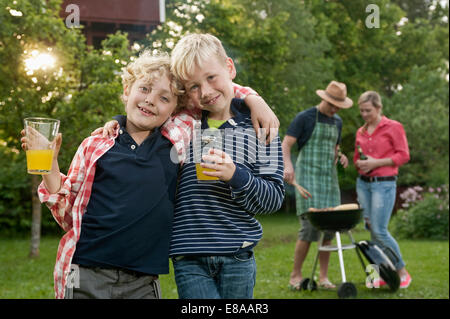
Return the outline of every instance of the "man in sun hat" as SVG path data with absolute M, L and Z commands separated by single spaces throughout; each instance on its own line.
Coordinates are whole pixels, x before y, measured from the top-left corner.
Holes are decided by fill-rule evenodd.
M 301 269 L 312 241 L 318 241 L 321 233 L 314 228 L 303 214 L 310 208 L 325 208 L 340 205 L 340 192 L 337 177 L 336 163 L 340 161 L 344 168 L 348 166 L 348 158 L 339 151 L 342 127 L 342 120 L 336 113 L 341 109 L 348 109 L 354 104 L 347 96 L 346 84 L 335 81 L 331 81 L 325 90 L 316 90 L 317 95 L 322 99 L 320 104 L 298 113 L 290 125 L 282 144 L 284 163 L 284 180 L 290 184 L 295 181 L 309 192 L 311 196 L 303 196 L 296 192 L 296 211 L 302 226 L 300 230 L 295 249 L 293 270 L 290 277 L 289 286 L 292 290 L 299 290 L 303 278 Z M 336 288 L 328 279 L 328 270 L 329 252 L 319 252 L 320 267 L 319 286 L 327 289 Z M 291 160 L 291 148 L 296 143 L 299 151 L 295 169 Z M 325 232 L 322 245 L 329 245 L 335 234 Z

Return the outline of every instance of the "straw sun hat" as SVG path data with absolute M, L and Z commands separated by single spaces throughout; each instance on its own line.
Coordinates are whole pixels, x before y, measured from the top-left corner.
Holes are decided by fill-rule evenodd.
M 340 82 L 335 81 L 331 81 L 325 90 L 316 90 L 317 95 L 326 101 L 340 108 L 346 109 L 351 107 L 353 105 L 353 101 L 347 97 L 347 89 L 345 84 Z

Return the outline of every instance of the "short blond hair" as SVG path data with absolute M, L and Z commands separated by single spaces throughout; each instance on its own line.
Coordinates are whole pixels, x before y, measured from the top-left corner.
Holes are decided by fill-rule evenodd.
M 184 94 L 181 84 L 176 79 L 170 71 L 170 56 L 166 53 L 159 52 L 155 54 L 148 50 L 144 50 L 137 58 L 122 69 L 122 82 L 123 88 L 130 89 L 136 80 L 141 79 L 150 84 L 155 80 L 164 76 L 168 77 L 170 84 L 170 90 L 177 98 L 178 103 L 182 99 L 178 98 Z M 178 110 L 183 106 L 178 104 L 177 109 Z
M 367 91 L 362 94 L 361 95 L 358 100 L 358 105 L 360 105 L 367 102 L 371 102 L 372 105 L 376 108 L 381 109 L 382 107 L 382 102 L 381 97 L 377 92 L 373 91 Z
M 210 34 L 190 34 L 185 36 L 178 41 L 171 54 L 171 70 L 176 78 L 182 81 L 187 81 L 192 75 L 195 67 L 203 68 L 204 62 L 212 57 L 216 57 L 218 61 L 223 62 L 225 66 L 228 57 L 224 48 L 220 40 L 216 37 Z

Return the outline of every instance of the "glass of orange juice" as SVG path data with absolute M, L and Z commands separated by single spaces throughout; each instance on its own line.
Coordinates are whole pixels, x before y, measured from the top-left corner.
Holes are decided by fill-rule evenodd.
M 27 142 L 26 156 L 27 160 L 27 170 L 29 174 L 38 174 L 42 175 L 49 174 L 51 170 L 55 144 L 54 143 L 55 138 L 58 133 L 60 121 L 55 119 L 38 117 L 24 118 L 24 123 Z
M 213 172 L 217 171 L 215 169 L 207 168 L 202 167 L 200 163 L 196 163 L 196 170 L 197 180 L 202 182 L 207 181 L 216 181 L 220 179 L 217 177 L 206 175 L 202 172 Z
M 219 130 L 211 130 L 207 131 L 205 130 L 201 137 L 201 155 L 207 155 L 210 149 L 216 148 L 217 149 L 221 149 L 221 136 Z M 207 168 L 203 168 L 200 163 L 196 163 L 196 170 L 197 180 L 200 182 L 205 182 L 218 181 L 219 179 L 218 177 L 210 176 L 204 174 L 203 172 L 214 172 L 214 169 Z M 204 162 L 203 160 L 200 161 Z

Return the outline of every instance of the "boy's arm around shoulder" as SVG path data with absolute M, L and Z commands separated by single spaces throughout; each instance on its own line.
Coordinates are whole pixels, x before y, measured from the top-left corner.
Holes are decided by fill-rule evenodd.
M 172 143 L 178 157 L 179 162 L 183 162 L 191 140 L 193 135 L 194 127 L 194 120 L 201 120 L 201 112 L 196 109 L 188 109 L 186 108 L 173 115 L 165 122 L 161 128 L 161 134 L 167 138 Z
M 243 87 L 233 82 L 233 87 L 236 99 L 237 98 L 243 99 L 247 108 L 250 110 L 251 114 L 252 123 L 258 137 L 259 138 L 266 137 L 266 143 L 268 144 L 277 136 L 280 125 L 280 123 L 276 115 L 262 97 L 258 95 L 258 93 L 249 87 Z M 240 111 L 246 111 L 241 108 Z
M 278 135 L 269 145 L 265 145 L 265 143 L 256 141 L 258 146 L 257 149 L 256 160 L 251 171 L 247 169 L 244 165 L 237 164 L 235 173 L 229 183 L 231 190 L 232 198 L 250 213 L 273 213 L 281 208 L 285 194 L 285 188 L 283 178 L 284 166 L 280 139 Z
M 67 232 L 73 227 L 73 207 L 82 185 L 86 180 L 87 156 L 86 156 L 93 142 L 101 137 L 90 137 L 85 139 L 79 147 L 72 161 L 67 175 L 60 173 L 61 181 L 61 188 L 55 193 L 50 193 L 45 184 L 44 181 L 38 186 L 38 193 L 40 201 L 45 204 L 50 210 L 54 218 L 63 230 Z

